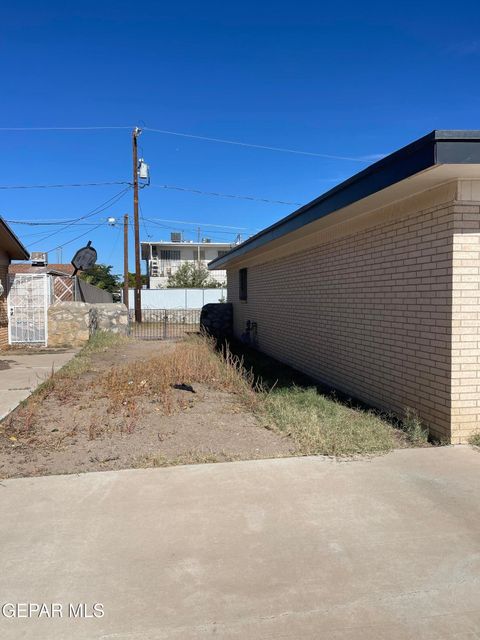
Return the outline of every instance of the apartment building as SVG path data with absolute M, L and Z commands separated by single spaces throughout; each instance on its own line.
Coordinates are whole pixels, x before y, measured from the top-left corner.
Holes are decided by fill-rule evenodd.
M 169 241 L 155 241 L 141 242 L 142 259 L 146 261 L 146 268 L 150 289 L 163 288 L 167 286 L 168 277 L 174 274 L 185 263 L 200 264 L 205 267 L 213 260 L 223 256 L 235 245 L 231 243 L 220 243 L 212 242 L 207 238 L 203 238 L 201 242 L 187 241 L 182 240 L 180 233 L 172 233 Z M 227 276 L 225 269 L 210 270 L 210 277 L 222 284 L 226 283 Z

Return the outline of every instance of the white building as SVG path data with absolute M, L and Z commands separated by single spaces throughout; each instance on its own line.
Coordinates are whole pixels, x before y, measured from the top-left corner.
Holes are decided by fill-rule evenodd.
M 171 241 L 155 241 L 141 242 L 142 259 L 146 261 L 149 288 L 153 289 L 166 287 L 169 276 L 174 274 L 185 263 L 200 264 L 205 267 L 210 261 L 227 253 L 234 245 L 230 243 L 220 243 L 212 242 L 205 238 L 199 243 L 192 241 L 182 241 L 179 234 L 171 233 Z M 209 276 L 222 284 L 226 283 L 226 270 L 214 270 L 209 272 Z

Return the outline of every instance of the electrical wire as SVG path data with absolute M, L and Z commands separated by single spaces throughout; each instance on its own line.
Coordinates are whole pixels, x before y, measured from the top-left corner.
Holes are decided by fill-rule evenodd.
M 162 227 L 170 229 L 176 228 L 180 224 L 185 224 L 205 228 L 205 227 L 221 229 L 222 230 L 231 229 L 233 234 L 236 231 L 246 231 L 249 229 L 245 227 L 239 227 L 224 225 L 219 225 L 203 222 L 196 222 L 180 220 L 154 218 L 148 219 L 143 216 L 142 220 L 147 221 Z M 63 220 L 45 222 L 41 222 L 25 220 L 6 220 L 4 221 L 10 224 L 14 224 L 30 226 L 50 226 L 63 225 L 66 223 L 71 222 L 73 226 L 96 226 L 97 222 L 88 223 Z M 169 225 L 160 225 L 159 222 L 166 222 L 175 223 L 175 226 Z M 133 221 L 127 224 L 130 228 L 134 226 Z M 28 234 L 31 235 L 43 235 L 44 231 L 34 234 Z M 107 219 L 106 219 L 101 222 L 107 223 Z
M 169 185 L 151 184 L 150 187 L 160 188 L 170 190 L 174 190 L 193 193 L 202 195 L 226 198 L 238 199 L 261 202 L 271 204 L 277 204 L 295 206 L 302 206 L 303 203 L 293 202 L 289 201 L 275 200 L 254 196 L 250 196 L 233 194 L 227 194 L 219 192 L 215 192 L 203 191 L 195 188 L 176 186 L 178 185 Z
M 226 139 L 222 139 L 179 132 L 148 127 L 143 127 L 143 130 L 157 133 L 195 139 L 206 141 L 239 146 L 244 147 L 301 155 L 319 157 L 329 159 L 367 163 L 372 161 L 372 157 L 368 156 L 350 157 L 352 156 L 342 156 L 330 154 L 305 151 L 287 148 L 248 143 Z
M 68 126 L 62 127 L 64 126 L 59 127 L 53 126 L 55 127 L 0 127 L 0 131 L 10 132 L 27 131 L 74 131 L 97 130 L 113 130 L 126 129 L 133 130 L 135 126 L 80 126 L 74 127 Z
M 63 231 L 71 226 L 77 222 L 84 220 L 107 209 L 115 204 L 129 191 L 131 187 L 129 186 L 121 191 L 117 194 L 101 204 L 91 211 L 85 215 L 78 218 L 61 228 L 33 243 L 34 244 L 39 244 L 43 242 L 53 236 Z M 104 224 L 102 221 L 100 224 Z
M 27 185 L 0 185 L 0 190 L 39 189 L 59 188 L 82 187 L 98 186 L 121 185 L 131 185 L 131 183 L 127 181 L 111 181 L 107 182 L 76 183 L 57 184 Z
M 176 185 L 166 185 L 153 184 L 149 185 L 143 185 L 143 187 L 150 186 L 163 189 L 174 190 L 185 192 L 189 192 L 202 195 L 226 198 L 231 198 L 272 204 L 276 204 L 296 206 L 301 206 L 302 203 L 286 201 L 269 199 L 258 196 L 250 196 L 235 194 L 227 194 L 220 192 L 211 192 L 189 187 L 183 187 Z M 0 190 L 13 190 L 63 188 L 68 188 L 100 186 L 123 185 L 133 186 L 130 181 L 110 181 L 108 182 L 74 183 L 54 184 L 20 185 L 0 185 Z
M 178 226 L 174 227 L 166 225 L 159 223 L 152 219 L 145 218 L 146 221 L 159 227 L 163 229 L 169 230 L 173 230 L 178 229 Z M 216 234 L 231 235 L 235 236 L 238 235 L 238 231 L 225 231 L 217 230 L 213 232 Z M 194 223 L 198 227 L 203 228 L 207 226 L 213 226 L 211 225 L 203 225 L 199 223 Z M 187 224 L 194 224 L 192 223 L 184 223 Z M 243 229 L 244 232 L 248 229 Z M 180 222 L 181 225 L 181 221 Z
M 140 218 L 143 224 L 143 226 L 146 236 L 146 238 L 150 239 L 152 236 L 153 235 L 149 234 L 147 229 L 145 219 L 143 215 L 143 212 L 140 201 L 138 202 L 140 214 Z
M 117 228 L 117 233 L 112 244 L 112 245 L 107 261 L 108 264 L 111 260 L 113 255 L 117 248 L 120 238 L 122 232 L 122 228 L 119 224 L 118 230 Z
M 329 159 L 364 163 L 368 163 L 383 157 L 383 154 L 377 154 L 362 156 L 347 156 L 307 151 L 281 147 L 257 144 L 227 139 L 199 135 L 144 126 L 140 128 L 145 131 L 186 138 L 232 145 L 263 150 L 324 158 Z M 135 126 L 79 126 L 75 127 L 69 126 L 51 127 L 0 127 L 0 131 L 7 132 L 48 131 L 86 131 L 93 130 L 133 130 Z
M 191 221 L 180 220 L 166 219 L 156 218 L 152 218 L 148 221 L 171 222 L 181 224 L 185 224 L 203 227 L 215 227 L 221 229 L 230 229 L 238 231 L 245 231 L 249 228 L 224 225 L 218 225 L 210 223 L 206 223 Z
M 60 248 L 62 248 L 83 237 L 91 233 L 97 229 L 105 223 L 102 222 L 92 229 L 87 230 L 85 233 L 83 233 L 68 241 L 58 245 L 52 248 L 47 250 L 46 253 L 49 253 L 56 250 Z

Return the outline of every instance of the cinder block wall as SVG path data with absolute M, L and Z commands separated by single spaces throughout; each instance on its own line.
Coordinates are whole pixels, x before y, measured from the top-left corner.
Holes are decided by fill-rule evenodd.
M 479 405 L 476 367 L 479 361 L 480 351 L 476 321 L 480 310 L 478 266 L 475 272 L 458 271 L 458 267 L 471 270 L 480 256 L 480 215 L 457 202 L 457 183 L 428 192 L 363 216 L 360 220 L 342 223 L 320 235 L 317 246 L 261 263 L 261 257 L 239 265 L 248 267 L 248 302 L 240 302 L 238 294 L 238 269 L 228 270 L 228 301 L 234 305 L 234 333 L 240 336 L 248 319 L 257 322 L 257 336 L 259 349 L 319 380 L 381 408 L 392 410 L 402 415 L 406 407 L 414 408 L 436 437 L 455 442 L 462 441 L 475 425 Z M 452 335 L 453 321 L 470 331 L 471 339 L 457 331 Z M 462 388 L 466 363 L 471 367 L 468 391 Z M 452 367 L 456 372 L 456 386 L 452 395 Z M 452 283 L 458 288 L 459 277 L 461 285 L 453 296 Z M 466 293 L 474 283 L 476 294 Z

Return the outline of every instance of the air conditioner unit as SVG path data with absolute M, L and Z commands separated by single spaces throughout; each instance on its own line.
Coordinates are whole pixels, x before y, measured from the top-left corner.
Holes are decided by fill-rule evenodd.
M 44 252 L 32 252 L 31 255 L 31 262 L 33 266 L 46 266 L 48 263 L 48 254 Z
M 207 237 L 203 238 L 202 239 L 202 243 L 211 243 L 211 239 Z
M 180 243 L 182 239 L 182 235 L 181 232 L 171 232 L 171 242 L 174 243 Z

